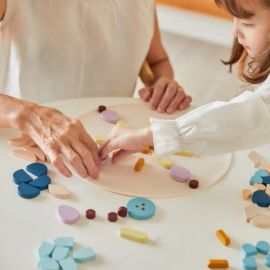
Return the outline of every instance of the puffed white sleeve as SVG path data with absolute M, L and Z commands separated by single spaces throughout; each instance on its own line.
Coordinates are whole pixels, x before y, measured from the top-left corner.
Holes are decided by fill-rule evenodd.
M 247 91 L 227 102 L 221 101 L 216 101 L 200 107 L 174 120 L 165 120 L 150 118 L 150 123 L 153 136 L 155 150 L 158 156 L 162 156 L 180 151 L 190 151 L 200 153 L 204 155 L 215 155 L 255 147 L 270 142 L 270 75 L 265 82 L 254 92 Z

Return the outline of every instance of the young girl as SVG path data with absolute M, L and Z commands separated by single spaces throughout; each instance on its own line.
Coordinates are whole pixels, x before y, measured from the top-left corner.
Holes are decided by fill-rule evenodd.
M 136 131 L 113 129 L 108 141 L 100 149 L 102 159 L 105 158 L 112 150 L 121 149 L 114 157 L 114 161 L 129 153 L 135 152 L 149 145 L 154 145 L 155 151 L 159 156 L 172 153 L 179 151 L 190 151 L 213 155 L 253 147 L 270 142 L 270 21 L 270 0 L 216 0 L 217 5 L 227 10 L 233 15 L 234 19 L 233 26 L 234 42 L 230 59 L 225 63 L 231 66 L 236 63 L 244 63 L 243 78 L 250 83 L 262 83 L 255 92 L 247 91 L 227 102 L 217 101 L 198 108 L 174 120 L 170 120 L 150 119 L 151 124 L 151 128 L 147 128 Z
M 155 79 L 154 84 L 141 90 L 140 94 L 143 99 L 151 104 L 151 108 L 163 112 L 172 113 L 176 110 L 185 108 L 190 104 L 191 99 L 173 78 L 173 71 L 166 52 L 162 45 L 155 10 L 155 0 L 90 0 L 0 0 L 0 105 L 0 127 L 8 127 L 15 128 L 32 138 L 63 175 L 71 177 L 71 172 L 63 161 L 63 156 L 82 177 L 98 177 L 100 161 L 96 145 L 79 121 L 70 119 L 57 110 L 36 104 L 55 100 L 96 96 L 132 96 L 139 72 L 143 63 L 146 59 L 152 69 Z

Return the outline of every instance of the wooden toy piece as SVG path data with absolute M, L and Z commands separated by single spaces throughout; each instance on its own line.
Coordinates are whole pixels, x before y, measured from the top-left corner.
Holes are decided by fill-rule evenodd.
M 68 257 L 69 253 L 70 253 L 70 249 L 66 247 L 60 246 L 56 246 L 52 254 L 52 259 L 56 261 L 62 260 Z
M 245 200 L 249 200 L 251 197 L 252 193 L 250 189 L 243 189 L 242 192 L 242 198 Z
M 82 248 L 78 250 L 75 251 L 73 255 L 73 259 L 76 261 L 74 262 L 81 263 L 95 260 L 96 259 L 96 255 L 95 251 L 91 248 L 89 247 L 85 247 L 87 248 Z
M 173 164 L 173 163 L 170 159 L 166 158 L 162 158 L 164 159 L 160 159 L 159 162 L 161 165 L 162 166 L 166 169 L 171 169 L 171 168 Z
M 268 207 L 270 204 L 270 197 L 264 192 L 266 191 L 260 190 L 255 190 L 257 191 L 253 192 L 252 197 L 252 201 L 256 204 L 261 207 Z
M 60 260 L 59 263 L 61 267 L 62 270 L 77 270 L 77 265 L 73 258 L 71 257 L 69 257 L 63 260 Z
M 194 153 L 190 151 L 183 151 L 175 153 L 175 155 L 182 156 L 190 157 L 194 155 Z
M 173 166 L 170 171 L 170 177 L 176 181 L 183 183 L 188 182 L 191 178 L 191 174 L 188 170 L 183 167 L 179 166 Z
M 259 169 L 259 170 L 255 172 L 255 176 L 265 177 L 270 175 L 268 173 L 267 171 L 263 169 Z
M 253 204 L 249 206 L 244 209 L 244 213 L 246 218 L 246 222 L 250 222 L 251 219 L 259 215 L 260 213 L 259 207 L 255 204 Z
M 41 190 L 45 190 L 48 189 L 48 185 L 52 182 L 51 181 L 50 177 L 46 175 L 41 175 L 43 176 L 39 176 L 38 178 L 31 182 L 29 182 L 29 186 L 30 185 L 37 188 Z
M 223 230 L 219 229 L 221 230 L 217 230 L 216 233 L 216 235 L 222 243 L 226 246 L 228 246 L 230 243 L 230 239 Z
M 134 171 L 139 172 L 143 169 L 145 162 L 144 158 L 139 158 L 136 163 L 134 167 Z
M 263 177 L 262 178 L 263 181 L 261 182 L 265 185 L 270 184 L 270 176 L 265 176 Z
M 156 207 L 154 203 L 151 200 L 144 198 L 137 197 L 130 200 L 129 200 L 127 204 L 128 214 L 131 218 L 133 218 L 137 220 L 146 220 L 151 218 L 155 215 Z
M 72 237 L 57 237 L 59 238 L 55 238 L 53 241 L 54 245 L 59 246 L 68 247 L 71 251 L 73 248 L 75 243 L 74 242 L 74 238 Z
M 18 192 L 19 196 L 21 196 L 23 198 L 27 199 L 31 199 L 36 197 L 40 194 L 40 190 L 37 188 L 25 183 L 21 183 L 18 187 Z
M 260 241 L 256 244 L 256 248 L 258 252 L 265 255 L 268 254 L 269 250 L 269 243 L 265 241 Z
M 119 120 L 118 122 L 117 120 L 116 126 L 120 128 L 128 128 L 129 126 L 128 122 L 127 122 L 123 120 Z
M 39 176 L 46 175 L 48 171 L 47 166 L 41 163 L 36 162 L 36 163 L 29 164 L 26 168 L 27 171 L 37 176 Z
M 270 163 L 267 163 L 263 164 L 262 168 L 265 169 L 270 175 Z
M 270 184 L 267 184 L 266 189 L 265 191 L 268 196 L 270 196 Z
M 13 138 L 8 141 L 8 144 L 12 146 L 18 147 L 22 147 L 27 145 L 30 142 L 31 138 L 27 137 L 20 137 L 18 138 Z
M 61 185 L 53 184 L 49 184 L 48 189 L 49 187 L 49 193 L 58 198 L 65 199 L 69 198 L 71 194 L 67 188 Z
M 52 244 L 47 242 L 43 242 L 40 246 L 38 250 L 38 254 L 39 258 L 43 257 L 47 257 L 51 256 L 52 253 L 55 247 L 56 246 Z
M 125 227 L 121 227 L 120 230 L 120 236 L 123 238 L 134 241 L 141 243 L 147 243 L 149 240 L 148 235 L 145 233 L 141 231 L 140 231 Z
M 99 105 L 98 108 L 98 112 L 100 113 L 106 110 L 107 109 L 106 106 L 102 105 Z
M 86 210 L 86 218 L 89 219 L 94 219 L 96 216 L 96 211 L 93 209 L 90 209 Z
M 95 141 L 97 145 L 101 145 L 106 139 L 105 137 L 101 136 L 97 136 L 95 139 Z
M 150 147 L 146 147 L 141 151 L 143 154 L 147 154 L 151 153 L 151 151 Z
M 268 215 L 262 214 L 260 214 L 256 216 L 250 220 L 250 224 L 251 224 L 256 227 L 263 228 L 270 228 L 270 216 Z
M 255 175 L 251 177 L 249 183 L 249 184 L 253 186 L 253 185 L 257 183 L 261 184 L 263 181 L 262 177 L 258 175 Z
M 255 183 L 254 186 L 255 189 L 258 190 L 263 190 L 263 192 L 266 188 L 265 185 L 257 183 Z
M 225 269 L 229 267 L 229 264 L 227 260 L 225 259 L 210 259 L 208 262 L 208 267 L 212 269 Z
M 126 207 L 122 206 L 120 207 L 119 207 L 118 211 L 118 215 L 121 217 L 126 217 L 128 213 L 128 211 Z
M 13 174 L 13 179 L 14 183 L 18 185 L 22 183 L 28 183 L 32 181 L 33 181 L 32 177 L 26 173 L 23 169 L 22 169 L 15 171 Z
M 244 258 L 242 262 L 243 266 L 244 269 L 247 270 L 257 270 L 257 263 L 255 257 L 247 257 L 245 258 Z
M 118 218 L 118 216 L 116 212 L 112 212 L 108 213 L 108 215 L 107 217 L 108 221 L 112 222 L 116 222 Z
M 32 162 L 36 162 L 37 160 L 36 154 L 35 156 L 33 153 L 32 153 L 28 151 L 24 150 L 14 150 L 13 152 L 13 156 L 26 160 Z
M 270 267 L 270 254 L 267 254 L 265 257 L 265 265 L 266 267 Z
M 42 257 L 40 260 L 39 264 L 39 268 L 43 270 L 43 269 L 58 270 L 60 269 L 60 267 L 58 263 L 51 258 L 49 257 Z
M 194 179 L 193 179 L 189 181 L 189 187 L 192 189 L 197 189 L 199 186 L 199 181 Z
M 252 244 L 246 243 L 242 245 L 241 250 L 241 251 L 244 256 L 245 257 L 249 257 L 255 255 L 257 255 L 257 250 Z
M 64 223 L 67 224 L 73 224 L 77 223 L 80 218 L 80 214 L 78 210 L 70 206 L 64 205 L 60 205 L 58 208 L 58 212 L 59 216 Z
M 152 159 L 157 162 L 163 167 L 167 169 L 171 169 L 171 168 L 173 164 L 173 163 L 170 159 L 166 158 L 160 159 L 158 158 L 156 153 L 154 151 L 152 154 Z
M 257 168 L 261 165 L 262 160 L 262 156 L 258 153 L 256 151 L 252 151 L 248 154 L 248 158 L 254 163 L 254 167 Z
M 101 112 L 101 118 L 105 121 L 109 123 L 113 124 L 117 123 L 119 119 L 119 115 L 114 111 L 108 110 L 104 110 L 106 111 Z
M 46 157 L 42 150 L 41 150 L 37 147 L 29 146 L 25 146 L 24 148 L 25 150 L 30 152 L 34 154 L 34 155 L 38 157 L 38 159 L 44 162 L 46 161 Z

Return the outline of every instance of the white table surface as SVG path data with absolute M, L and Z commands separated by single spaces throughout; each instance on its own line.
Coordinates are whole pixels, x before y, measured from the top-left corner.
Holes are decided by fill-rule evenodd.
M 140 269 L 159 270 L 200 270 L 207 269 L 207 261 L 211 258 L 221 258 L 228 259 L 230 263 L 230 269 L 241 269 L 242 256 L 240 250 L 241 245 L 246 242 L 255 243 L 260 240 L 270 240 L 269 229 L 261 229 L 253 227 L 245 222 L 243 215 L 243 208 L 252 203 L 241 200 L 241 189 L 247 187 L 249 179 L 255 170 L 247 157 L 248 151 L 244 151 L 234 154 L 230 170 L 218 183 L 211 188 L 178 198 L 162 199 L 153 200 L 158 208 L 155 217 L 147 221 L 137 221 L 130 218 L 119 219 L 116 223 L 110 223 L 105 219 L 108 212 L 117 210 L 119 206 L 125 205 L 130 198 L 105 191 L 96 186 L 74 176 L 70 179 L 63 178 L 54 168 L 50 167 L 50 174 L 54 182 L 63 184 L 73 192 L 73 198 L 66 200 L 57 199 L 44 190 L 38 198 L 31 200 L 22 199 L 16 194 L 17 187 L 12 180 L 12 174 L 16 169 L 24 168 L 29 163 L 11 156 L 11 147 L 6 142 L 15 132 L 7 129 L 0 129 L 0 146 L 1 173 L 0 182 L 0 270 L 27 270 L 38 269 L 36 253 L 41 241 L 51 241 L 58 236 L 73 236 L 78 244 L 84 246 L 91 246 L 97 253 L 96 261 L 80 265 L 78 269 L 125 270 L 136 270 Z M 59 109 L 70 116 L 75 116 L 95 108 L 101 104 L 109 105 L 135 103 L 139 101 L 129 98 L 94 98 L 72 100 L 50 103 L 49 105 Z M 58 219 L 57 208 L 60 204 L 67 204 L 75 207 L 83 213 L 88 208 L 94 208 L 97 212 L 97 218 L 91 221 L 82 218 L 77 225 L 65 225 Z M 140 244 L 120 238 L 117 231 L 121 225 L 137 229 L 148 233 L 152 241 L 147 244 Z M 215 231 L 221 227 L 231 237 L 232 243 L 229 247 L 223 246 L 215 236 Z M 256 149 L 269 161 L 270 157 L 269 146 L 263 146 Z M 267 269 L 263 267 L 258 269 Z

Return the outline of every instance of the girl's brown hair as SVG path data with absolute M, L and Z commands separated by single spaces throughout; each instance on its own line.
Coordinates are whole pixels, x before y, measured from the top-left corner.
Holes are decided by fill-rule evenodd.
M 260 57 L 250 60 L 245 66 L 244 64 L 247 60 L 248 55 L 244 47 L 239 43 L 237 38 L 235 38 L 232 46 L 231 55 L 228 61 L 221 61 L 225 64 L 230 66 L 230 72 L 232 69 L 233 64 L 239 62 L 241 69 L 240 73 L 244 80 L 250 83 L 254 84 L 263 82 L 267 78 L 270 73 L 270 43 L 269 45 L 269 49 L 265 52 Z M 226 10 L 235 17 L 245 19 L 251 18 L 255 14 L 250 11 L 244 8 L 243 4 L 244 0 L 215 0 L 216 4 L 220 7 Z M 255 0 L 261 2 L 265 6 L 270 8 L 270 0 Z

